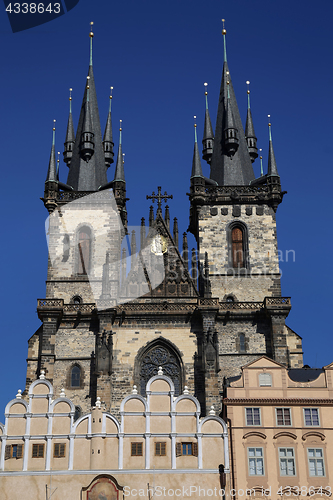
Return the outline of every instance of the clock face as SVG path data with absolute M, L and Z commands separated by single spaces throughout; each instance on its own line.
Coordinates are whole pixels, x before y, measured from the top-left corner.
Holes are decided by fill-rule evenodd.
M 167 242 L 166 238 L 160 235 L 156 235 L 153 239 L 151 245 L 151 252 L 158 256 L 160 256 L 167 252 Z

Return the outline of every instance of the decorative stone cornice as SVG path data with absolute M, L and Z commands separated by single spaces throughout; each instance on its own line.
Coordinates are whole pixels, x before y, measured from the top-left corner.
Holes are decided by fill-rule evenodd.
M 275 405 L 287 405 L 285 404 L 296 406 L 294 405 L 313 406 L 333 406 L 333 399 L 301 398 L 225 398 L 222 403 L 229 406 L 256 405 L 268 406 Z

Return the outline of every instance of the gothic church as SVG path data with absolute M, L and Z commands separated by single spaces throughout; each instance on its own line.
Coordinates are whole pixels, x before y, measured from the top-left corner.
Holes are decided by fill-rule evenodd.
M 289 368 L 303 367 L 301 338 L 284 323 L 291 309 L 290 298 L 281 296 L 275 214 L 283 196 L 270 133 L 267 172 L 256 178 L 252 166 L 258 156 L 255 132 L 249 103 L 244 131 L 228 66 L 225 46 L 227 33 L 223 30 L 224 60 L 215 131 L 212 126 L 206 98 L 202 159 L 210 164 L 210 179 L 203 175 L 196 131 L 192 167 L 189 177 L 189 228 L 197 243 L 197 252 L 189 252 L 186 233 L 179 235 L 177 219 L 170 225 L 169 207 L 163 203 L 170 197 L 159 188 L 151 197 L 152 201 L 147 223 L 143 217 L 139 231 L 128 231 L 125 171 L 120 137 L 113 180 L 108 182 L 107 170 L 113 171 L 114 147 L 112 131 L 111 102 L 103 137 L 99 116 L 92 61 L 92 31 L 90 35 L 91 51 L 89 70 L 76 132 L 70 107 L 63 156 L 69 170 L 66 185 L 59 180 L 53 140 L 43 200 L 50 215 L 49 236 L 56 248 L 58 266 L 53 264 L 51 243 L 45 298 L 38 300 L 38 315 L 42 324 L 29 340 L 29 347 L 25 399 L 32 383 L 42 375 L 52 384 L 56 395 L 63 390 L 75 406 L 76 418 L 90 411 L 96 400 L 112 415 L 119 416 L 121 400 L 134 389 L 144 397 L 148 380 L 162 370 L 173 382 L 176 396 L 188 391 L 200 401 L 202 417 L 208 414 L 212 406 L 219 415 L 226 379 L 240 375 L 241 367 L 264 355 Z M 148 275 L 146 261 L 155 269 L 156 283 Z M 122 245 L 127 236 L 131 239 L 130 252 Z M 147 259 L 141 259 L 145 251 Z M 66 231 L 58 230 L 65 225 Z

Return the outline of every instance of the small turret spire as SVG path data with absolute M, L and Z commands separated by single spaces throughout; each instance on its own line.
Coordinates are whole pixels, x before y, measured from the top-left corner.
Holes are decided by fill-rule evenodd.
M 249 86 L 250 82 L 248 80 L 246 83 L 248 86 L 247 92 L 248 98 L 248 105 L 246 122 L 245 131 L 245 135 L 247 143 L 249 153 L 252 164 L 258 156 L 257 139 L 255 135 L 250 105 L 250 93 Z
M 173 231 L 173 237 L 176 249 L 177 247 L 178 249 L 178 221 L 176 217 L 174 218 Z
M 261 154 L 262 150 L 261 148 L 259 149 L 260 155 L 260 174 L 261 176 L 265 175 L 263 173 L 263 163 L 262 159 L 263 161 L 262 152 Z
M 58 155 L 57 158 L 57 170 L 56 172 L 58 182 L 59 180 L 59 169 L 60 161 L 59 156 L 60 158 L 60 152 L 58 152 L 57 155 Z
M 224 130 L 224 143 L 227 155 L 231 157 L 235 154 L 238 149 L 239 144 L 238 133 L 238 129 L 236 128 L 232 110 L 230 99 L 230 91 L 229 87 L 230 83 L 229 78 L 229 71 L 227 71 L 227 101 L 226 116 L 226 120 Z
M 55 126 L 56 120 L 53 120 L 53 127 L 51 152 L 50 157 L 48 171 L 46 181 L 52 181 L 56 182 L 57 180 L 56 160 L 55 155 L 55 130 L 56 130 Z
M 85 105 L 85 113 L 84 117 L 83 128 L 81 136 L 81 145 L 80 152 L 83 159 L 87 162 L 90 160 L 94 153 L 94 134 L 92 131 L 92 126 L 90 113 L 89 94 L 89 88 L 90 88 L 89 84 L 90 76 L 87 76 L 87 87 L 86 85 L 87 93 L 87 97 Z
M 75 140 L 75 134 L 72 115 L 72 88 L 70 88 L 69 91 L 70 92 L 69 99 L 69 114 L 67 128 L 66 137 L 64 145 L 64 151 L 63 153 L 64 161 L 67 165 L 69 168 L 71 162 Z
M 152 205 L 151 204 L 149 211 L 149 226 L 151 227 L 153 225 L 154 221 L 154 210 Z
M 213 152 L 214 138 L 213 130 L 209 113 L 208 106 L 208 94 L 207 89 L 208 83 L 204 83 L 205 89 L 205 95 L 206 107 L 205 114 L 204 131 L 202 143 L 203 144 L 202 157 L 209 164 L 210 164 Z
M 125 182 L 124 167 L 124 162 L 122 150 L 122 120 L 120 120 L 120 125 L 119 132 L 120 130 L 119 139 L 119 144 L 117 160 L 115 174 L 114 181 L 121 181 Z
M 92 40 L 94 36 L 94 33 L 92 31 L 92 27 L 94 23 L 92 22 L 90 22 L 90 31 L 89 35 L 90 39 L 90 61 L 89 65 L 92 66 L 93 64 L 93 60 L 92 56 L 93 56 L 92 48 L 93 48 L 92 44 Z
M 193 158 L 192 167 L 191 179 L 195 177 L 203 177 L 202 169 L 201 164 L 198 146 L 197 139 L 197 133 L 196 126 L 197 128 L 196 121 L 196 116 L 194 116 L 194 133 L 195 137 L 194 148 Z
M 225 19 L 222 19 L 223 27 L 222 31 L 224 46 L 224 62 L 227 62 L 227 58 L 226 45 L 226 34 L 227 32 L 225 28 Z
M 110 87 L 109 106 L 109 110 L 105 129 L 103 141 L 103 145 L 105 158 L 105 162 L 106 168 L 109 168 L 110 164 L 114 162 L 113 157 L 114 157 L 113 146 L 114 148 L 112 129 L 111 111 L 112 95 L 113 87 Z
M 269 132 L 269 147 L 268 166 L 267 176 L 272 176 L 279 177 L 274 152 L 272 140 L 271 126 L 270 119 L 270 115 L 268 115 L 269 123 L 268 122 Z

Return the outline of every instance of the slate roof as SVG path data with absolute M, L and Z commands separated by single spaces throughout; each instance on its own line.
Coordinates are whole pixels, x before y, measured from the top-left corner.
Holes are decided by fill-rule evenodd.
M 83 131 L 85 119 L 85 113 L 87 98 L 87 89 L 85 88 L 75 141 L 67 182 L 68 185 L 72 186 L 75 191 L 96 191 L 101 186 L 107 183 L 107 178 L 103 145 L 96 92 L 92 65 L 90 65 L 88 74 L 89 78 L 89 106 L 91 130 L 94 135 L 94 153 L 88 162 L 84 161 L 80 155 L 81 136 Z
M 235 95 L 231 79 L 227 62 L 225 61 L 223 67 L 222 77 L 219 100 L 216 124 L 214 146 L 211 165 L 211 171 L 210 178 L 218 182 L 219 185 L 247 185 L 255 178 L 248 150 L 243 127 Z M 227 156 L 223 138 L 226 123 L 227 99 L 227 79 L 229 82 L 230 106 L 235 126 L 238 130 L 239 146 L 235 154 L 231 157 Z

